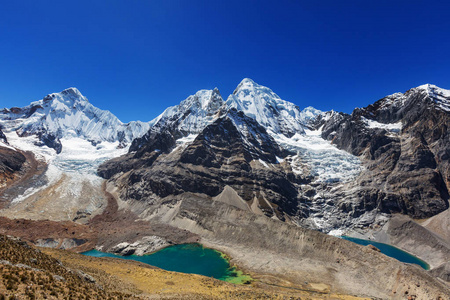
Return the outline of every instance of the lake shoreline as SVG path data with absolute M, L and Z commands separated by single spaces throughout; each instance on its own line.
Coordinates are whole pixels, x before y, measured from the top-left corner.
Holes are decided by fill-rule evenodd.
M 249 284 L 254 280 L 251 276 L 247 274 L 236 265 L 231 263 L 231 257 L 225 253 L 215 249 L 207 247 L 200 243 L 188 243 L 184 244 L 169 245 L 151 253 L 140 255 L 122 255 L 114 253 L 104 252 L 94 249 L 80 253 L 87 256 L 100 257 L 110 257 L 128 260 L 138 261 L 156 267 L 166 270 L 171 271 L 190 274 L 197 274 L 214 278 L 234 284 Z
M 412 254 L 404 250 L 389 244 L 366 239 L 364 239 L 348 236 L 338 236 L 342 239 L 347 240 L 359 245 L 366 246 L 370 244 L 378 249 L 381 253 L 385 255 L 393 258 L 405 263 L 415 264 L 421 267 L 425 270 L 430 270 L 430 266 L 427 262 Z

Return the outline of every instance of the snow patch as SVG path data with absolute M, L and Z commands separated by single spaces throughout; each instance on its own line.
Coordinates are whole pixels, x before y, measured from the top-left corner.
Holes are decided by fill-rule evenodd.
M 268 164 L 264 161 L 262 159 L 258 159 L 258 160 L 264 167 L 269 168 L 270 168 Z
M 177 146 L 170 152 L 174 152 L 177 151 L 181 149 L 184 149 L 194 141 L 198 135 L 199 134 L 190 134 L 175 141 Z
M 362 121 L 366 123 L 368 127 L 374 129 L 378 128 L 379 129 L 384 129 L 391 132 L 398 133 L 400 132 L 402 128 L 402 124 L 401 121 L 394 123 L 386 124 L 378 122 L 374 120 L 368 119 L 364 117 L 361 117 Z
M 343 229 L 334 229 L 330 231 L 329 230 L 328 234 L 336 237 L 340 237 L 344 235 L 346 231 Z

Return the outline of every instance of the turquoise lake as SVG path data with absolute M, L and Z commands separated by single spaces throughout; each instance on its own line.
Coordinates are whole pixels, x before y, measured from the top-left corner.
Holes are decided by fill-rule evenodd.
M 152 254 L 141 256 L 132 255 L 126 256 L 122 256 L 95 250 L 91 250 L 83 253 L 84 255 L 96 257 L 111 257 L 123 259 L 139 261 L 165 270 L 186 273 L 203 275 L 225 281 L 239 284 L 251 280 L 250 276 L 245 275 L 234 267 L 231 267 L 229 262 L 222 253 L 213 249 L 206 248 L 199 244 L 183 244 L 181 245 L 175 245 L 167 247 Z
M 429 270 L 429 265 L 424 261 L 408 253 L 393 246 L 386 244 L 363 239 L 356 238 L 344 236 L 340 237 L 350 241 L 361 245 L 366 246 L 370 244 L 374 246 L 380 250 L 384 254 L 391 257 L 396 259 L 402 262 L 416 264 L 420 266 L 425 270 Z

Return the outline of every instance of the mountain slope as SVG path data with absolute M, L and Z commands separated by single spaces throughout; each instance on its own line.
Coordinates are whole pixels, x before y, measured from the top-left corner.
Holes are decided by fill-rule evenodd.
M 0 146 L 0 193 L 13 182 L 22 175 L 20 174 L 24 167 L 25 161 L 26 163 L 26 158 L 23 154 L 8 147 L 4 147 Z
M 95 297 L 101 299 L 139 299 L 128 293 L 124 293 L 115 289 L 111 284 L 102 280 L 102 284 L 106 284 L 108 289 L 101 287 L 93 277 L 78 269 L 69 269 L 56 259 L 27 244 L 26 242 L 16 238 L 0 235 L 0 269 L 3 276 L 0 280 L 0 297 L 4 299 L 8 298 L 13 299 L 17 298 L 24 299 L 54 299 L 69 298 L 84 299 L 88 297 Z

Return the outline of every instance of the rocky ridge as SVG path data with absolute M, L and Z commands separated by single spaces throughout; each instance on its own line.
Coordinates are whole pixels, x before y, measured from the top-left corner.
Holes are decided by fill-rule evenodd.
M 427 84 L 402 94 L 396 93 L 362 109 L 357 109 L 350 115 L 334 112 L 321 112 L 310 107 L 302 111 L 295 105 L 282 99 L 271 90 L 245 78 L 225 102 L 217 89 L 202 90 L 184 100 L 177 106 L 171 107 L 145 126 L 134 123 L 124 125 L 108 112 L 95 108 L 74 88 L 50 95 L 24 108 L 4 109 L 0 117 L 5 137 L 15 145 L 44 156 L 44 160 L 66 173 L 73 169 L 86 170 L 90 183 L 99 186 L 99 180 L 95 176 L 96 166 L 113 157 L 97 171 L 104 178 L 121 177 L 124 197 L 141 201 L 155 201 L 170 194 L 186 192 L 204 192 L 213 197 L 217 196 L 227 187 L 233 188 L 251 210 L 326 232 L 341 232 L 342 230 L 384 224 L 392 213 L 398 212 L 415 217 L 430 217 L 448 208 L 448 152 L 446 140 L 448 136 L 448 91 Z M 93 154 L 88 160 L 76 154 L 75 148 L 87 140 L 90 144 L 82 150 Z M 112 150 L 133 139 L 128 153 L 123 157 L 115 158 L 126 152 L 127 148 Z M 236 155 L 226 149 L 225 138 L 230 140 Z M 62 152 L 55 154 L 43 147 L 44 143 Z M 21 147 L 25 140 L 34 147 Z M 193 185 L 186 176 L 196 178 Z M 102 202 L 96 202 L 93 206 L 100 207 Z M 150 129 L 143 135 L 145 127 Z

